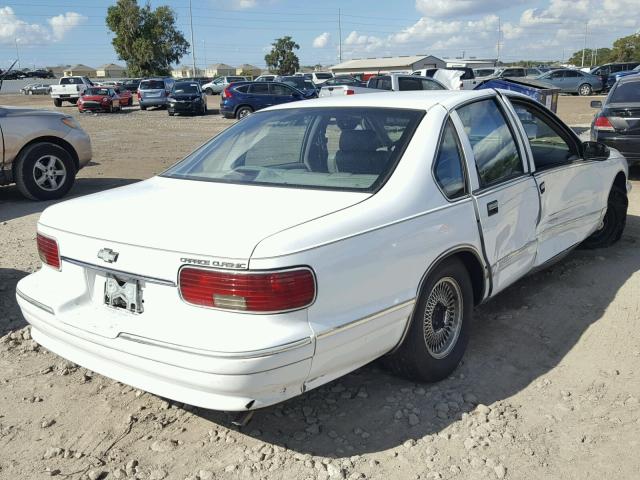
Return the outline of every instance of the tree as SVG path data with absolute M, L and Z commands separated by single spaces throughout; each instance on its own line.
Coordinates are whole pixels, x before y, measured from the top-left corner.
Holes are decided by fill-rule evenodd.
M 272 45 L 272 49 L 270 53 L 265 56 L 265 61 L 270 71 L 273 71 L 279 75 L 290 75 L 295 73 L 299 68 L 299 60 L 294 51 L 300 48 L 298 44 L 294 42 L 290 36 L 287 36 L 276 39 Z
M 602 64 L 611 61 L 611 48 L 602 48 L 595 50 L 588 48 L 583 50 L 585 51 L 584 60 L 585 66 L 590 66 L 593 64 Z M 573 54 L 567 61 L 568 64 L 578 66 L 582 66 L 582 58 L 583 48 Z
M 617 39 L 614 43 L 611 53 L 612 60 L 617 61 L 640 61 L 640 33 L 636 33 L 628 36 Z
M 138 5 L 137 0 L 117 0 L 116 5 L 109 7 L 107 12 L 106 23 L 110 30 L 114 32 L 115 36 L 112 41 L 114 48 L 120 59 L 126 61 L 128 75 L 135 76 L 169 75 L 171 71 L 171 64 L 176 63 L 188 52 L 189 44 L 179 30 L 175 26 L 176 19 L 173 10 L 166 6 L 161 6 L 153 10 L 148 2 L 143 8 Z

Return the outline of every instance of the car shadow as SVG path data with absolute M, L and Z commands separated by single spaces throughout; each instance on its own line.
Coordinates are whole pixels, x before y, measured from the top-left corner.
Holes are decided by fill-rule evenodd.
M 392 375 L 375 362 L 326 385 L 281 404 L 258 411 L 251 422 L 240 430 L 243 434 L 305 454 L 341 457 L 382 451 L 402 445 L 405 441 L 438 434 L 479 403 L 488 405 L 508 399 L 530 385 L 546 389 L 545 375 L 558 366 L 592 324 L 599 320 L 627 280 L 640 269 L 640 250 L 637 243 L 640 236 L 640 216 L 629 216 L 622 240 L 607 250 L 575 250 L 563 260 L 518 282 L 490 301 L 476 309 L 469 348 L 462 363 L 451 377 L 437 384 L 419 384 Z M 196 415 L 211 422 L 233 428 L 231 414 L 195 408 Z M 448 401 L 445 413 L 434 408 Z
M 58 202 L 85 195 L 130 184 L 139 181 L 139 179 L 105 178 L 78 178 L 68 195 L 61 199 L 50 201 L 33 201 L 24 198 L 15 185 L 0 187 L 0 223 L 36 213 L 42 212 L 45 208 Z
M 28 272 L 23 271 L 10 268 L 6 268 L 0 267 L 0 312 L 3 312 L 0 316 L 0 338 L 10 331 L 19 329 L 23 327 L 27 324 L 21 313 L 15 298 L 15 294 L 16 286 L 19 280 L 28 275 Z

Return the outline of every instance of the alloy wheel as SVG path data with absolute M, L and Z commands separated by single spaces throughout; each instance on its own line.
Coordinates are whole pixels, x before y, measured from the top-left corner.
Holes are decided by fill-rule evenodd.
M 33 172 L 34 179 L 37 185 L 43 190 L 52 192 L 58 190 L 65 182 L 67 175 L 67 170 L 62 160 L 58 157 L 54 155 L 44 155 L 37 160 L 34 165 Z
M 462 326 L 463 304 L 461 289 L 456 280 L 450 277 L 440 279 L 433 287 L 427 300 L 423 320 L 423 331 L 424 339 L 427 349 L 432 356 L 437 359 L 445 358 L 455 347 Z

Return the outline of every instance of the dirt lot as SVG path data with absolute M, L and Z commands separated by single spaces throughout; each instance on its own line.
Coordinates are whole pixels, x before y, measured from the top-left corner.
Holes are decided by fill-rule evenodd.
M 233 429 L 228 415 L 169 402 L 84 370 L 38 347 L 31 339 L 14 298 L 16 281 L 39 267 L 34 239 L 37 216 L 48 204 L 22 200 L 15 187 L 0 188 L 0 470 L 0 479 L 35 479 L 47 477 L 124 479 L 341 479 L 503 479 L 636 479 L 640 470 L 640 256 L 640 172 L 635 171 L 626 233 L 616 246 L 602 251 L 576 251 L 555 266 L 521 281 L 477 310 L 469 350 L 456 375 L 436 385 L 420 385 L 398 379 L 372 364 L 326 386 L 258 414 L 246 429 Z M 82 171 L 72 195 L 82 195 L 146 178 L 159 172 L 232 122 L 213 114 L 204 118 L 168 117 L 165 111 L 130 111 L 112 115 L 79 115 L 73 106 L 59 109 L 74 114 L 93 139 L 94 161 Z M 588 125 L 593 114 L 587 105 L 592 98 L 561 97 L 559 114 L 572 125 Z M 50 99 L 2 95 L 0 103 L 50 108 Z

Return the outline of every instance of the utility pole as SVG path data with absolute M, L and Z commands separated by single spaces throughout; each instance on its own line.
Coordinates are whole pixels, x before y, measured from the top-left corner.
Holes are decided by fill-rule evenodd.
M 497 49 L 497 56 L 496 63 L 499 63 L 500 58 L 501 42 L 501 20 L 499 16 L 498 19 L 498 39 L 496 47 Z
M 206 52 L 206 40 L 204 39 L 202 40 L 203 48 L 203 70 L 206 74 L 207 65 Z
M 341 9 L 339 9 L 338 12 L 338 19 L 339 39 L 339 62 L 342 63 L 342 44 L 341 15 Z
M 14 41 L 15 45 L 17 60 L 18 68 L 20 68 L 20 57 L 19 52 L 17 39 L 14 36 Z
M 594 50 L 594 57 L 593 66 L 596 66 L 598 64 L 597 61 L 598 48 L 596 47 Z
M 196 68 L 195 49 L 194 36 L 193 29 L 192 6 L 192 2 L 193 1 L 189 0 L 189 7 L 190 25 L 191 37 L 192 57 L 193 73 L 193 77 L 197 77 Z
M 585 67 L 584 66 L 585 56 L 587 43 L 588 27 L 588 22 L 589 21 L 585 22 L 585 28 L 584 41 L 584 45 L 582 53 L 582 62 L 581 68 Z

